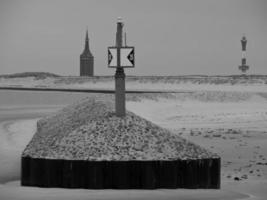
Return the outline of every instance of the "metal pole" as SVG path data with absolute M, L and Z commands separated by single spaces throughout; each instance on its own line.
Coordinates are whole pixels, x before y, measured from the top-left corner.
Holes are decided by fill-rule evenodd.
M 120 49 L 122 46 L 122 35 L 123 23 L 120 21 L 118 21 L 117 24 L 116 42 L 117 52 L 117 66 L 115 76 L 115 104 L 116 116 L 119 117 L 124 117 L 125 115 L 125 75 L 123 67 L 121 67 L 120 58 Z
M 126 48 L 127 47 L 127 43 L 126 32 L 125 31 L 124 37 L 124 42 L 125 40 L 124 44 Z

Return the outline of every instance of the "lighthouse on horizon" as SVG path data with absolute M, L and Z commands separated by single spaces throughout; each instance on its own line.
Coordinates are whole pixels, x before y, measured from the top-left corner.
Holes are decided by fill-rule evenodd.
M 84 50 L 80 56 L 80 76 L 94 76 L 94 58 L 89 48 L 89 44 L 88 29 L 86 32 L 85 45 Z
M 247 40 L 245 36 L 244 34 L 241 40 L 242 51 L 241 60 L 241 65 L 239 67 L 239 71 L 240 69 L 245 76 L 246 71 L 250 68 L 249 67 L 246 63 L 246 50 Z

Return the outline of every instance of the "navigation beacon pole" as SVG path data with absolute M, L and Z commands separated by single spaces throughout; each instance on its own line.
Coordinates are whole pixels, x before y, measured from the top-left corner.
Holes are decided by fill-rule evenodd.
M 117 55 L 117 66 L 115 76 L 115 103 L 116 115 L 119 117 L 124 117 L 125 115 L 126 110 L 125 107 L 125 75 L 123 67 L 121 67 L 121 52 L 120 50 L 122 46 L 123 22 L 122 24 L 121 18 L 118 18 L 117 27 L 116 39 Z
M 125 117 L 126 112 L 125 105 L 125 77 L 124 68 L 134 68 L 135 64 L 135 56 L 134 47 L 132 46 L 127 46 L 126 43 L 126 34 L 125 37 L 125 45 L 124 47 L 122 43 L 123 33 L 123 24 L 121 18 L 119 18 L 117 24 L 116 42 L 115 46 L 108 47 L 108 67 L 111 68 L 116 68 L 115 79 L 115 102 L 116 116 L 119 117 Z
M 246 63 L 246 50 L 247 40 L 245 36 L 245 34 L 242 38 L 241 43 L 242 49 L 241 64 L 239 67 L 239 70 L 241 70 L 243 74 L 244 76 L 246 72 L 249 68 L 249 67 Z

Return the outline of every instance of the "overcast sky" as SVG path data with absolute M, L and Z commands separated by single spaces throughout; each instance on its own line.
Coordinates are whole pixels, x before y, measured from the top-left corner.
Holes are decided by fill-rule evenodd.
M 124 29 L 127 33 L 127 44 L 136 47 L 136 67 L 132 69 L 126 69 L 126 75 L 157 75 L 212 74 L 239 74 L 238 66 L 241 62 L 241 45 L 240 41 L 242 34 L 246 34 L 248 42 L 247 49 L 247 62 L 250 66 L 249 73 L 258 74 L 267 74 L 267 0 L 261 0 L 121 0 L 22 0 L 0 0 L 0 74 L 30 71 L 42 71 L 56 73 L 62 75 L 79 75 L 79 55 L 83 52 L 86 27 L 88 26 L 90 42 L 90 48 L 95 58 L 95 75 L 114 75 L 114 69 L 107 68 L 107 47 L 114 45 L 115 40 L 116 24 L 117 17 L 121 16 L 125 24 Z

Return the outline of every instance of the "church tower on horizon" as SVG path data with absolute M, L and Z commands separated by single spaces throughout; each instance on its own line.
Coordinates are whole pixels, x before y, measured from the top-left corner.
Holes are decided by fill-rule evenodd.
M 80 76 L 94 76 L 94 58 L 91 52 L 90 51 L 89 46 L 88 29 L 86 32 L 85 45 L 84 50 L 80 56 Z

